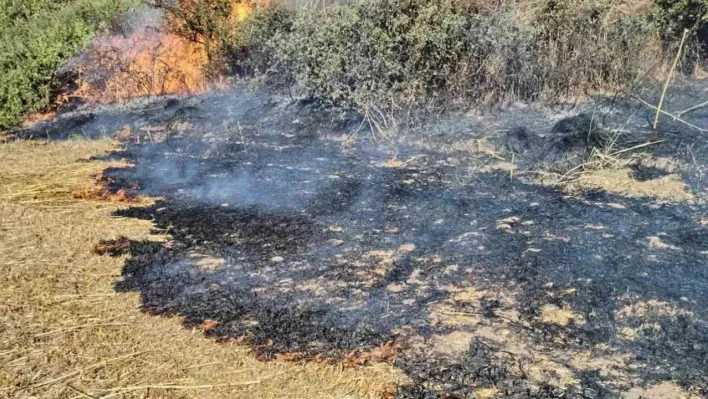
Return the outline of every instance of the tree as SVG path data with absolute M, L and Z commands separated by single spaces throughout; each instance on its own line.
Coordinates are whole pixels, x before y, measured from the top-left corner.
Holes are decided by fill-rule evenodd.
M 203 44 L 208 55 L 212 54 L 213 42 L 221 31 L 226 28 L 230 21 L 233 9 L 231 0 L 148 0 L 148 4 L 153 7 L 164 10 L 168 14 L 171 30 L 175 33 L 193 42 Z

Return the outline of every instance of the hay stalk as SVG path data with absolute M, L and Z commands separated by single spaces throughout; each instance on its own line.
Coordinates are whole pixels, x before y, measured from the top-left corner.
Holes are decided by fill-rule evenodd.
M 658 123 L 659 118 L 663 104 L 665 96 L 667 92 L 669 85 L 674 73 L 676 67 L 679 62 L 685 40 L 689 31 L 685 29 L 675 58 L 666 81 L 662 91 L 662 93 L 657 109 L 653 125 L 653 129 L 656 130 Z

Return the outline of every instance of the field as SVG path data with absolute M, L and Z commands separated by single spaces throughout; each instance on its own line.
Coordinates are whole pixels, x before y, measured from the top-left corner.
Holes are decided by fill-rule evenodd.
M 194 398 L 575 399 L 708 399 L 708 81 L 705 77 L 708 42 L 708 0 L 655 1 L 585 0 L 377 0 L 343 1 L 138 0 L 0 0 L 0 158 L 0 398 Z
M 363 119 L 265 92 L 237 88 L 226 92 L 144 100 L 66 114 L 56 120 L 12 131 L 3 148 L 3 261 L 8 263 L 5 284 L 4 393 L 76 397 L 117 395 L 247 397 L 486 397 L 493 398 L 564 397 L 697 398 L 705 394 L 705 286 L 706 282 L 705 139 L 701 130 L 669 118 L 661 119 L 662 137 L 654 139 L 642 122 L 653 110 L 630 100 L 615 106 L 599 100 L 567 113 L 532 107 L 509 108 L 496 115 L 458 115 L 412 128 L 404 135 L 383 136 Z M 667 110 L 685 109 L 699 101 L 706 89 L 702 80 L 678 81 Z M 648 88 L 637 96 L 655 104 L 661 91 Z M 706 117 L 704 109 L 690 114 L 695 127 Z M 592 111 L 604 115 L 603 122 L 594 122 Z
M 127 258 L 95 255 L 92 250 L 100 240 L 125 236 L 135 240 L 164 240 L 164 236 L 151 235 L 152 223 L 111 216 L 113 212 L 126 206 L 122 203 L 73 199 L 73 191 L 93 187 L 93 176 L 109 166 L 118 164 L 88 160 L 114 150 L 118 144 L 108 139 L 90 140 L 81 139 L 53 142 L 23 141 L 0 145 L 0 239 L 1 266 L 0 312 L 1 338 L 0 397 L 84 398 L 89 397 L 152 397 L 157 398 L 196 397 L 290 398 L 377 397 L 400 376 L 386 364 L 354 369 L 319 363 L 301 364 L 257 361 L 247 346 L 234 343 L 215 343 L 194 329 L 182 329 L 180 317 L 156 318 L 141 311 L 138 293 L 117 293 L 113 288 Z

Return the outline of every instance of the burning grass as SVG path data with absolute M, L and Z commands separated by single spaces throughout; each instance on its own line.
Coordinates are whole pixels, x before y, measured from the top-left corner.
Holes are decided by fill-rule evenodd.
M 75 161 L 110 152 L 116 144 L 108 140 L 89 141 L 74 140 L 50 143 L 17 141 L 0 146 L 0 266 L 0 325 L 4 326 L 0 345 L 0 398 L 43 397 L 63 398 L 86 397 L 148 397 L 152 398 L 193 397 L 211 398 L 356 397 L 377 397 L 400 377 L 386 364 L 344 369 L 324 363 L 301 364 L 257 361 L 248 349 L 236 343 L 217 344 L 181 327 L 179 318 L 156 318 L 139 311 L 139 294 L 116 294 L 113 284 L 127 258 L 98 256 L 93 251 L 110 251 L 124 246 L 125 237 L 135 240 L 161 240 L 165 237 L 151 235 L 152 223 L 110 216 L 122 203 L 77 200 L 71 194 L 76 188 L 90 184 L 92 176 L 113 163 Z M 98 241 L 111 239 L 102 248 L 95 247 Z
M 76 202 L 73 194 L 78 186 L 86 186 L 87 181 L 86 176 L 99 175 L 105 167 L 124 167 L 128 165 L 123 162 L 110 162 L 106 163 L 90 162 L 76 162 L 80 160 L 86 160 L 94 154 L 102 154 L 116 149 L 116 143 L 109 140 L 71 140 L 59 143 L 50 143 L 38 141 L 16 141 L 3 144 L 0 148 L 2 155 L 1 160 L 4 165 L 0 170 L 0 200 L 23 204 L 65 203 L 73 206 Z
M 101 242 L 94 247 L 93 252 L 98 255 L 105 255 L 116 256 L 127 253 L 131 246 L 131 242 L 126 236 L 121 236 L 117 239 L 105 240 L 101 240 Z
M 115 202 L 136 203 L 145 202 L 146 200 L 134 194 L 134 191 L 138 189 L 138 187 L 134 186 L 129 190 L 125 188 L 121 188 L 115 191 L 111 190 L 110 185 L 111 181 L 102 174 L 98 174 L 94 179 L 94 186 L 92 187 L 74 190 L 72 194 L 75 199 L 91 200 L 95 200 Z

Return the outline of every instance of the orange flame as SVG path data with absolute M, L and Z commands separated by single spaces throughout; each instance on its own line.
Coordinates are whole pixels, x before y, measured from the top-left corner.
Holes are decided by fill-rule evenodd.
M 80 71 L 83 76 L 79 88 L 73 95 L 93 103 L 114 102 L 138 96 L 204 92 L 210 87 L 202 71 L 207 62 L 207 55 L 202 47 L 189 42 L 185 39 L 170 33 L 137 31 L 127 37 L 115 36 L 103 43 L 94 43 L 89 52 L 88 62 L 80 67 Z
M 163 22 L 161 26 L 147 26 L 127 35 L 115 35 L 96 39 L 79 58 L 77 70 L 79 74 L 76 90 L 62 94 L 48 112 L 30 115 L 22 124 L 29 125 L 54 118 L 57 110 L 76 99 L 92 104 L 111 103 L 142 96 L 194 93 L 201 93 L 212 89 L 226 86 L 226 78 L 207 78 L 205 71 L 209 58 L 204 46 L 169 32 L 169 22 Z M 247 0 L 232 0 L 231 19 L 236 23 L 244 20 L 252 13 L 252 3 Z M 269 0 L 261 0 L 265 5 Z
M 90 48 L 87 61 L 82 65 L 81 72 L 83 77 L 80 81 L 80 87 L 73 95 L 91 103 L 109 103 L 142 96 L 193 93 L 200 93 L 226 85 L 223 80 L 206 78 L 204 71 L 208 61 L 208 55 L 204 47 L 163 29 L 143 29 L 126 36 L 115 35 L 106 40 L 95 42 Z M 236 22 L 242 21 L 250 15 L 251 5 L 237 0 L 233 0 L 232 17 Z
M 243 3 L 235 1 L 232 1 L 232 18 L 237 21 L 242 21 L 246 19 L 251 13 L 253 8 L 251 4 Z

